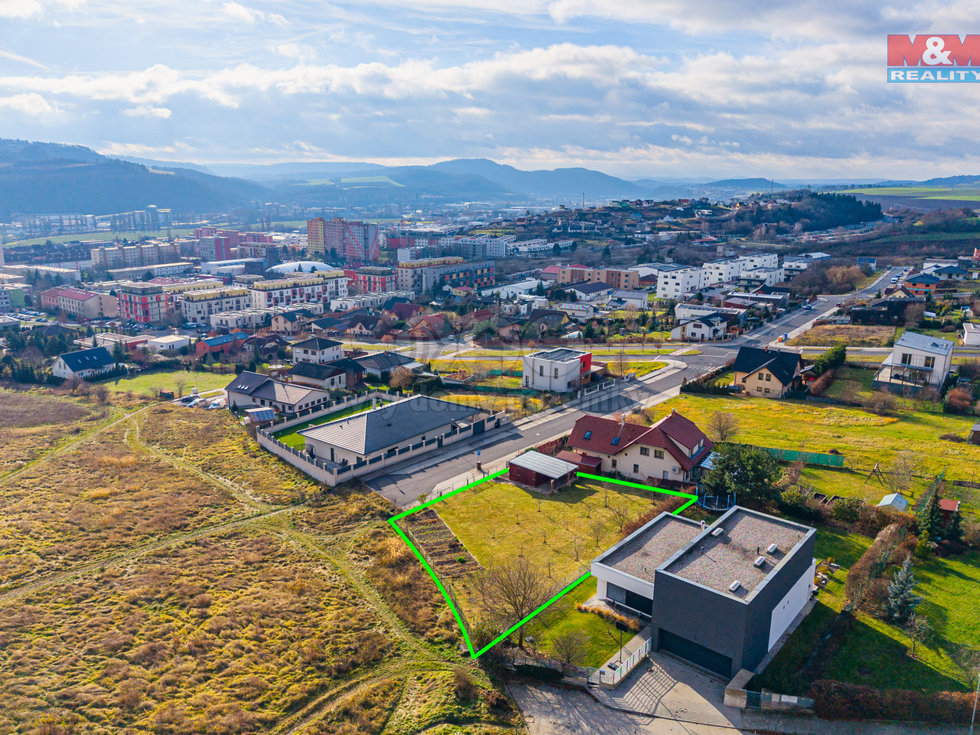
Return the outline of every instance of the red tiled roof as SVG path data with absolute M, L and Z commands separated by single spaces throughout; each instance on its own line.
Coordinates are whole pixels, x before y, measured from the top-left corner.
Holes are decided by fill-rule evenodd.
M 584 416 L 577 420 L 567 443 L 574 449 L 599 452 L 610 455 L 617 454 L 633 443 L 664 449 L 687 471 L 696 464 L 696 460 L 680 449 L 677 444 L 692 448 L 703 440 L 703 449 L 695 456 L 702 456 L 714 446 L 710 439 L 691 421 L 675 411 L 650 427 L 627 423 L 621 424 L 614 420 L 596 416 Z M 620 437 L 617 444 L 612 443 L 616 436 Z M 584 436 L 591 431 L 588 440 Z
M 586 454 L 567 450 L 563 450 L 555 456 L 560 459 L 577 464 L 597 468 L 601 465 L 601 458 L 597 457 L 593 457 Z
M 942 511 L 952 513 L 958 511 L 960 506 L 960 501 L 954 499 L 944 498 L 940 498 L 938 501 L 938 508 Z

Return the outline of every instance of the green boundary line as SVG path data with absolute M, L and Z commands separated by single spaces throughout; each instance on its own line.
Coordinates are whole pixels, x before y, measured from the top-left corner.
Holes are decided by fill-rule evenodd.
M 472 659 L 478 658 L 588 579 L 591 575 L 588 571 L 566 587 L 534 611 L 504 632 L 478 651 L 474 650 L 469 634 L 464 625 L 461 614 L 439 577 L 423 555 L 397 523 L 401 519 L 425 509 L 439 502 L 507 473 L 506 469 L 489 474 L 483 478 L 467 484 L 456 490 L 428 501 L 416 507 L 402 512 L 389 518 L 388 522 L 396 533 L 415 555 L 434 582 L 448 605 L 460 629 Z M 674 511 L 675 515 L 696 502 L 698 496 L 678 491 L 663 489 L 632 482 L 579 472 L 578 477 L 686 498 L 687 502 Z

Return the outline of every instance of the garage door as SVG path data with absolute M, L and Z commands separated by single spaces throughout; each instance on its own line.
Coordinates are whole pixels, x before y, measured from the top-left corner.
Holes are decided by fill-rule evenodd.
M 732 675 L 732 659 L 683 637 L 659 628 L 659 649 L 675 655 L 701 667 L 719 674 L 727 678 Z

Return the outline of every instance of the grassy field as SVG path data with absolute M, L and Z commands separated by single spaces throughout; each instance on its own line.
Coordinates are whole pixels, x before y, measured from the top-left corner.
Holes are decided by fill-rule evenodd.
M 887 491 L 875 483 L 865 484 L 864 478 L 877 461 L 886 472 L 903 450 L 913 450 L 919 476 L 932 477 L 945 469 L 947 479 L 970 479 L 980 460 L 980 447 L 939 439 L 941 435 L 951 433 L 966 437 L 975 419 L 935 413 L 903 411 L 895 416 L 879 416 L 857 408 L 846 408 L 806 402 L 742 397 L 724 397 L 684 395 L 651 409 L 652 418 L 659 418 L 674 408 L 703 427 L 715 411 L 732 412 L 740 422 L 736 441 L 770 447 L 825 453 L 835 450 L 843 454 L 848 471 L 807 469 L 805 479 L 820 488 L 833 489 L 836 494 L 857 496 L 876 503 Z M 949 494 L 970 500 L 962 494 L 967 491 L 950 487 Z
M 109 241 L 126 239 L 131 243 L 144 238 L 166 238 L 168 234 L 178 237 L 193 234 L 193 228 L 174 228 L 170 230 L 122 232 L 111 233 L 107 232 L 97 232 L 30 238 L 6 243 L 7 246 L 42 245 L 49 240 L 56 244 L 60 244 L 79 241 Z
M 838 651 L 828 660 L 818 662 L 821 677 L 882 688 L 904 688 L 924 691 L 969 690 L 972 674 L 961 665 L 960 647 L 976 647 L 980 636 L 980 623 L 975 613 L 975 590 L 980 577 L 980 554 L 973 552 L 964 556 L 947 559 L 933 558 L 917 563 L 916 574 L 920 582 L 916 592 L 925 598 L 918 611 L 929 619 L 936 632 L 935 640 L 928 646 L 918 646 L 915 659 L 910 657 L 911 641 L 906 632 L 887 622 L 861 612 L 857 613 L 854 627 L 847 633 Z M 806 694 L 815 673 L 804 668 L 812 652 L 845 602 L 844 587 L 847 570 L 871 544 L 870 538 L 833 529 L 819 529 L 815 554 L 822 559 L 831 557 L 844 568 L 835 573 L 826 588 L 819 593 L 817 604 L 763 674 L 752 682 L 752 688 L 764 687 L 788 693 Z
M 860 194 L 876 196 L 893 196 L 926 199 L 937 199 L 967 201 L 980 201 L 980 189 L 972 188 L 926 187 L 909 186 L 911 187 L 864 187 L 845 190 L 840 193 Z
M 114 393 L 131 393 L 137 396 L 157 398 L 160 391 L 170 391 L 178 395 L 181 384 L 183 395 L 191 394 L 195 387 L 200 393 L 225 387 L 235 378 L 234 373 L 218 373 L 214 372 L 177 370 L 165 372 L 149 372 L 130 377 L 107 380 L 104 384 Z
M 622 525 L 665 501 L 665 495 L 582 479 L 550 497 L 502 481 L 488 482 L 434 505 L 434 509 L 465 547 L 484 568 L 522 555 L 558 589 L 588 570 L 588 565 L 594 556 L 620 539 Z M 590 644 L 589 665 L 598 666 L 618 647 L 605 639 L 606 624 L 591 613 L 578 612 L 572 604 L 566 603 L 553 610 L 538 626 L 543 630 L 541 647 L 547 650 L 551 640 L 562 629 L 575 628 L 600 635 Z M 463 577 L 452 584 L 469 621 L 481 620 L 485 615 L 476 597 L 473 577 Z
M 658 361 L 634 360 L 625 360 L 621 368 L 619 361 L 615 359 L 610 359 L 607 364 L 608 369 L 615 374 L 634 372 L 639 376 L 643 376 L 666 367 L 667 363 Z
M 503 396 L 485 393 L 475 393 L 454 392 L 450 393 L 438 393 L 434 396 L 445 400 L 471 406 L 485 407 L 494 411 L 507 411 L 510 416 L 515 418 L 540 411 L 543 407 L 542 401 L 536 397 L 513 395 Z M 526 412 L 524 408 L 525 402 L 527 407 Z
M 843 342 L 849 346 L 856 347 L 886 347 L 896 338 L 896 328 L 887 326 L 838 325 L 825 324 L 816 326 L 796 338 L 789 340 L 787 344 L 795 346 L 832 346 L 838 342 Z
M 99 406 L 94 402 L 55 394 L 42 390 L 10 390 L 0 389 L 0 476 L 18 469 L 64 443 L 93 429 L 119 411 L 110 406 Z
M 15 733 L 285 733 L 413 733 L 464 724 L 464 732 L 496 732 L 517 725 L 512 707 L 490 710 L 485 696 L 494 685 L 481 669 L 459 655 L 437 591 L 412 558 L 411 567 L 390 566 L 382 550 L 400 543 L 384 522 L 391 507 L 376 495 L 351 489 L 328 492 L 257 446 L 226 411 L 190 411 L 157 403 L 113 424 L 98 423 L 77 444 L 49 450 L 15 475 L 0 477 L 0 637 L 4 660 L 0 670 L 0 731 Z M 87 415 L 49 402 L 56 395 L 42 392 L 46 422 L 62 407 L 67 428 Z M 412 596 L 397 593 L 399 580 L 406 580 Z M 460 674 L 471 686 L 457 689 Z M 439 612 L 420 617 L 419 609 Z
M 373 405 L 372 401 L 368 400 L 319 418 L 312 419 L 274 433 L 274 437 L 284 444 L 293 448 L 302 449 L 305 445 L 305 438 L 299 433 L 308 428 L 357 414 L 371 409 Z M 383 401 L 378 405 L 383 405 L 388 402 Z

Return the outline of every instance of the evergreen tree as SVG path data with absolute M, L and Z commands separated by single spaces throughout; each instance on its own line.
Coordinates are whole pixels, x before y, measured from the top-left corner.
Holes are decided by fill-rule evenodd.
M 960 542 L 963 537 L 963 530 L 961 524 L 961 515 L 959 509 L 953 513 L 949 524 L 946 533 L 948 539 L 955 542 Z
M 941 520 L 938 505 L 938 492 L 934 491 L 930 492 L 929 495 L 924 503 L 917 513 L 917 519 L 920 531 L 928 533 L 929 537 L 935 538 L 939 535 Z
M 890 620 L 898 624 L 905 624 L 923 599 L 914 592 L 918 580 L 914 576 L 912 557 L 907 557 L 901 568 L 896 572 L 888 588 L 888 597 L 886 603 L 886 612 Z

